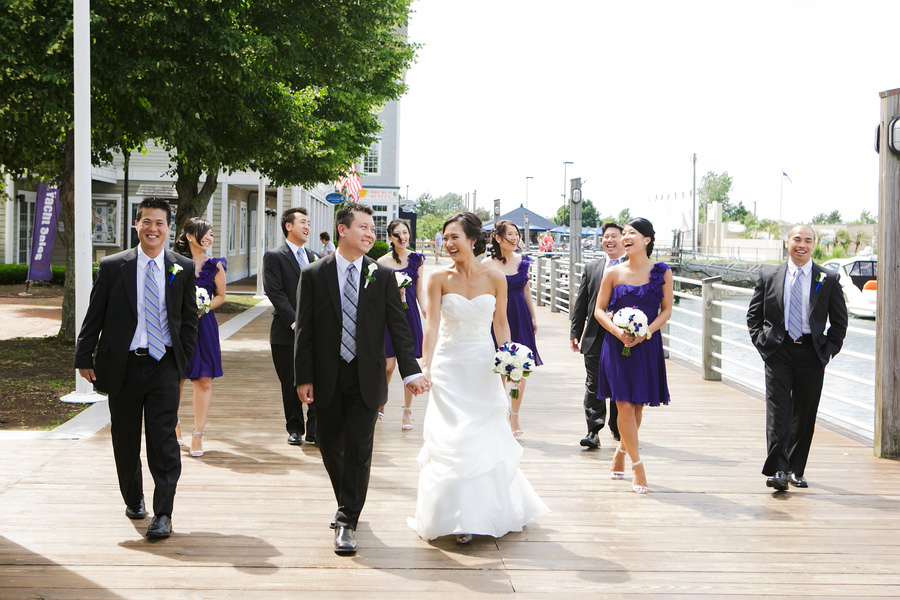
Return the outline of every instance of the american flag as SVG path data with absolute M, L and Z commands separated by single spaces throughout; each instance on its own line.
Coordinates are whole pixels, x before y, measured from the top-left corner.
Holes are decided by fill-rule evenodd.
M 335 184 L 338 190 L 345 194 L 356 203 L 359 199 L 359 194 L 362 189 L 362 184 L 356 169 L 356 165 L 354 163 L 350 168 Z
M 792 185 L 792 181 L 790 177 L 784 172 L 783 173 L 783 177 L 786 178 Z

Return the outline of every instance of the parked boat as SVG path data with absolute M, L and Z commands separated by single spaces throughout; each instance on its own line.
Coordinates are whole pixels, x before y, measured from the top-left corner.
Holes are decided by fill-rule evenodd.
M 861 255 L 852 258 L 832 259 L 823 263 L 823 267 L 838 274 L 849 313 L 857 317 L 868 318 L 875 318 L 876 314 L 877 282 L 877 255 Z

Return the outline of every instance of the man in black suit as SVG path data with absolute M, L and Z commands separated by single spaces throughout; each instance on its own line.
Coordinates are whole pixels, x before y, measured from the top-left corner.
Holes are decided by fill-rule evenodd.
M 626 260 L 621 242 L 623 226 L 613 221 L 602 226 L 602 246 L 608 258 L 592 261 L 586 265 L 584 273 L 572 313 L 570 343 L 573 352 L 581 352 L 584 356 L 586 375 L 585 394 L 583 402 L 588 434 L 579 444 L 590 449 L 600 448 L 598 433 L 604 426 L 607 414 L 606 399 L 598 399 L 598 384 L 599 362 L 602 345 L 606 332 L 593 315 L 601 280 L 606 269 Z M 609 401 L 609 427 L 616 441 L 620 439 L 617 422 L 617 409 L 615 401 Z
M 179 382 L 194 352 L 198 323 L 194 261 L 165 249 L 171 216 L 170 205 L 164 199 L 145 198 L 138 207 L 135 225 L 140 242 L 138 247 L 103 258 L 91 294 L 89 306 L 77 340 L 74 364 L 82 377 L 92 382 L 97 390 L 108 393 L 112 440 L 119 484 L 129 519 L 144 519 L 146 515 L 142 485 L 141 448 L 141 423 L 144 418 L 148 463 L 155 485 L 153 503 L 154 517 L 147 531 L 147 537 L 165 538 L 171 534 L 171 518 L 176 487 L 181 471 L 181 459 L 175 433 L 179 400 Z
M 422 374 L 413 354 L 413 341 L 402 306 L 394 271 L 364 256 L 376 239 L 371 207 L 350 202 L 337 212 L 336 221 L 340 242 L 335 253 L 315 263 L 301 272 L 296 315 L 295 370 L 296 392 L 305 403 L 315 403 L 319 445 L 338 505 L 334 523 L 334 549 L 338 555 L 353 555 L 356 551 L 355 529 L 366 498 L 378 410 L 387 400 L 384 336 L 386 326 L 393 342 L 400 371 L 406 385 L 416 396 L 430 388 L 430 380 Z
M 837 274 L 826 270 L 811 261 L 811 254 L 816 242 L 815 233 L 808 225 L 797 225 L 790 231 L 786 244 L 790 258 L 785 264 L 762 269 L 746 317 L 752 341 L 765 362 L 766 396 L 766 427 L 768 455 L 761 473 L 768 476 L 767 486 L 784 492 L 789 484 L 801 488 L 809 487 L 804 474 L 813 435 L 826 364 L 841 350 L 848 323 L 848 313 Z M 826 332 L 826 321 L 831 323 Z
M 288 435 L 287 443 L 291 445 L 301 445 L 304 432 L 308 443 L 316 443 L 316 421 L 315 410 L 311 404 L 307 412 L 307 422 L 304 428 L 303 404 L 298 397 L 294 380 L 294 335 L 297 291 L 301 269 L 319 259 L 319 255 L 306 247 L 311 230 L 307 210 L 303 208 L 293 208 L 283 211 L 281 225 L 286 241 L 281 247 L 266 252 L 263 259 L 264 267 L 264 290 L 274 309 L 269 338 L 274 366 L 281 385 L 282 398 Z

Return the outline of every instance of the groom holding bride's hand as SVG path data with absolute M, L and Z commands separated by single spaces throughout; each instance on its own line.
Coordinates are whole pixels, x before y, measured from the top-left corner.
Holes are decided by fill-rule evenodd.
M 303 268 L 298 288 L 295 342 L 295 382 L 300 399 L 307 403 L 315 402 L 319 444 L 338 504 L 334 522 L 334 549 L 338 555 L 353 555 L 356 551 L 355 529 L 366 498 L 378 410 L 387 400 L 384 336 L 386 326 L 394 345 L 398 366 L 406 385 L 416 396 L 428 390 L 432 382 L 421 371 L 413 355 L 413 341 L 402 306 L 393 270 L 365 256 L 376 239 L 371 207 L 349 202 L 337 212 L 335 219 L 340 241 L 336 252 Z

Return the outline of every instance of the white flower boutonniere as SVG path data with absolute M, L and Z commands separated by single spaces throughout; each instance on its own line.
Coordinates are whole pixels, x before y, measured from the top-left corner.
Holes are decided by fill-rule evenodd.
M 183 269 L 180 265 L 174 264 L 169 269 L 171 276 L 169 282 L 169 286 L 174 280 L 175 276 L 179 274 Z
M 363 288 L 367 288 L 368 284 L 375 281 L 375 274 L 377 270 L 377 264 L 372 262 L 369 266 L 365 275 L 366 282 Z
M 826 279 L 827 277 L 825 273 L 820 273 L 820 274 L 817 280 L 817 284 L 814 290 L 814 292 L 818 292 L 818 291 L 822 284 Z

